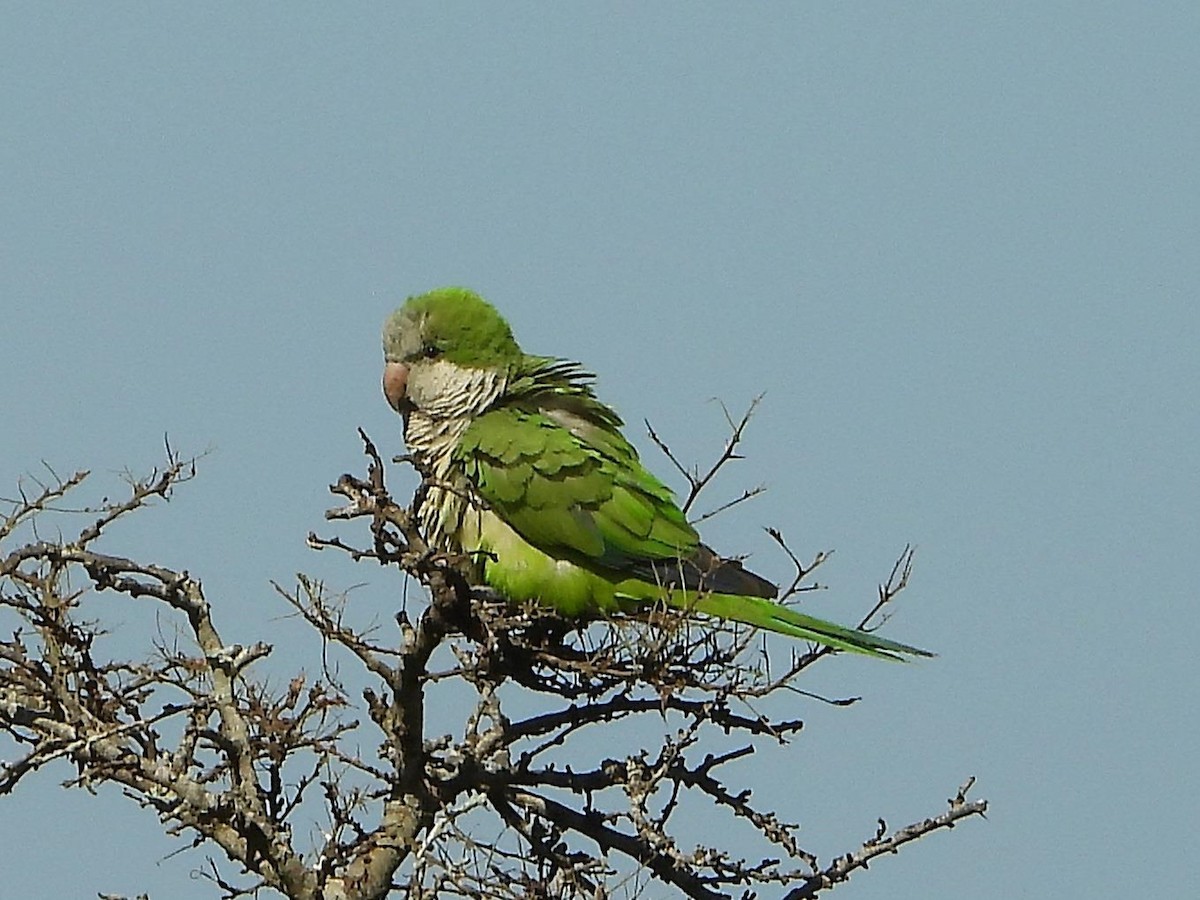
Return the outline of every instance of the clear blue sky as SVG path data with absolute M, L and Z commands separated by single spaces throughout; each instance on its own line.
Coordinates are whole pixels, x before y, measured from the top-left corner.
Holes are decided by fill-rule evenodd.
M 1200 895 L 1195 863 L 1197 595 L 1200 413 L 1200 5 L 1183 3 L 972 3 L 465 5 L 44 4 L 6 10 L 0 45 L 0 496 L 44 459 L 63 471 L 88 466 L 106 491 L 122 469 L 153 466 L 164 434 L 186 451 L 213 449 L 178 500 L 114 533 L 106 546 L 200 573 L 232 640 L 292 634 L 268 583 L 303 569 L 385 607 L 395 582 L 302 547 L 329 502 L 324 485 L 360 465 L 356 426 L 399 452 L 399 424 L 379 395 L 379 323 L 406 295 L 451 282 L 473 286 L 502 308 L 528 350 L 578 358 L 600 374 L 600 391 L 635 424 L 648 416 L 685 458 L 707 457 L 723 434 L 714 396 L 736 407 L 767 391 L 744 461 L 717 492 L 767 481 L 767 496 L 711 524 L 709 540 L 779 577 L 787 570 L 757 526 L 779 526 L 803 552 L 836 547 L 814 610 L 853 619 L 906 540 L 920 546 L 914 583 L 886 633 L 941 652 L 938 660 L 905 667 L 834 659 L 802 686 L 866 698 L 848 711 L 795 700 L 810 727 L 788 750 L 759 755 L 747 772 L 822 855 L 854 847 L 882 816 L 895 826 L 931 812 L 971 773 L 992 813 L 878 862 L 836 893 L 843 899 L 1182 896 Z M 189 899 L 213 896 L 148 815 L 109 791 L 97 798 L 56 788 L 66 769 L 31 781 L 0 804 L 1 898 L 94 896 L 99 890 Z

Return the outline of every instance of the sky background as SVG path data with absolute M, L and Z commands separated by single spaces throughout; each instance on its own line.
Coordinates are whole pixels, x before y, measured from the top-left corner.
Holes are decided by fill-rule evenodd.
M 535 4 L 49 4 L 6 8 L 0 50 L 0 497 L 45 461 L 61 471 L 92 468 L 96 492 L 115 492 L 121 472 L 158 464 L 164 435 L 185 452 L 204 452 L 199 478 L 166 507 L 131 518 L 104 546 L 200 574 L 228 640 L 272 639 L 283 666 L 315 666 L 268 582 L 304 570 L 388 613 L 397 579 L 303 547 L 331 500 L 325 485 L 363 467 L 356 427 L 399 453 L 401 426 L 380 396 L 379 323 L 405 296 L 451 282 L 475 287 L 503 310 L 526 349 L 584 361 L 659 473 L 669 475 L 637 424 L 647 417 L 685 460 L 709 459 L 725 434 L 717 397 L 737 410 L 765 390 L 741 463 L 717 485 L 714 501 L 764 481 L 768 494 L 708 524 L 707 539 L 779 579 L 788 569 L 758 526 L 778 526 L 801 554 L 836 548 L 810 609 L 846 621 L 862 612 L 906 541 L 919 545 L 914 581 L 884 633 L 938 651 L 939 659 L 905 667 L 843 657 L 818 666 L 800 687 L 865 699 L 841 711 L 796 697 L 807 730 L 789 748 L 761 753 L 743 772 L 823 857 L 859 846 L 881 816 L 896 827 L 935 812 L 969 774 L 991 812 L 878 861 L 835 892 L 840 899 L 1200 896 L 1195 854 L 1199 690 L 1195 674 L 1200 440 L 1200 6 L 1194 3 L 1041 3 Z M 95 896 L 98 891 L 190 899 L 216 896 L 153 818 L 116 794 L 60 791 L 67 769 L 35 777 L 0 802 L 1 898 Z M 114 601 L 115 640 L 148 646 L 139 614 Z

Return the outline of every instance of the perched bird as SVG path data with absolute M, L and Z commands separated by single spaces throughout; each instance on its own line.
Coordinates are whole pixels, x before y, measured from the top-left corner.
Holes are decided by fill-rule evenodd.
M 929 656 L 927 651 L 809 616 L 774 601 L 776 586 L 702 544 L 668 488 L 647 470 L 621 431 L 622 419 L 595 396 L 590 376 L 576 362 L 524 353 L 496 309 L 470 290 L 450 286 L 408 299 L 385 323 L 383 391 L 390 405 L 403 416 L 405 443 L 430 482 L 419 512 L 420 525 L 433 546 L 472 555 L 485 583 L 513 602 L 536 601 L 569 618 L 591 618 L 662 602 L 696 613 L 727 619 L 836 648 L 880 657 Z

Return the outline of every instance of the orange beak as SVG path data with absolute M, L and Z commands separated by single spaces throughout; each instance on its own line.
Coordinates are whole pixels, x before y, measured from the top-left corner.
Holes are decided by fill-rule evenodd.
M 383 392 L 390 406 L 398 412 L 403 412 L 403 408 L 406 398 L 406 390 L 409 368 L 406 364 L 397 362 L 388 362 L 385 366 L 382 382 Z

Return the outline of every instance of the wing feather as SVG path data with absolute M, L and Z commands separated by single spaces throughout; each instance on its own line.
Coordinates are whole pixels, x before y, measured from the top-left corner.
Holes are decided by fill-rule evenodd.
M 499 407 L 475 419 L 456 448 L 456 458 L 481 497 L 526 540 L 551 555 L 568 555 L 617 572 L 630 571 L 658 561 L 692 557 L 699 547 L 698 537 L 675 502 L 669 489 L 643 468 L 633 447 L 616 430 L 590 425 L 602 439 L 587 440 L 587 428 L 569 428 L 560 417 L 521 407 Z

